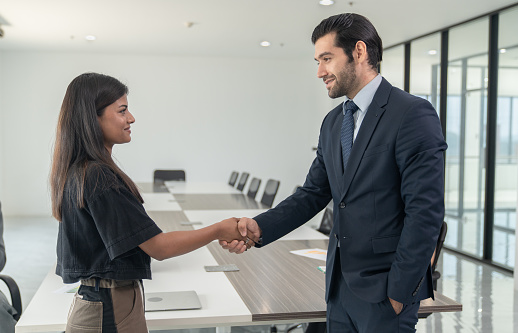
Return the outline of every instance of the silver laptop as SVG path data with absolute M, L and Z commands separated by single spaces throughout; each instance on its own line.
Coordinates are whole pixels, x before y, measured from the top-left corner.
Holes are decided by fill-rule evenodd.
M 158 311 L 185 310 L 197 309 L 201 309 L 201 304 L 198 296 L 195 291 L 191 290 L 191 291 L 160 292 L 154 293 L 145 293 L 145 312 Z

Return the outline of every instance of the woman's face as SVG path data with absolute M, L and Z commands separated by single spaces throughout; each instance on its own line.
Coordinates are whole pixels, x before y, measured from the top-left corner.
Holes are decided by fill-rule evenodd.
M 130 125 L 135 122 L 135 119 L 128 109 L 127 95 L 125 94 L 115 102 L 105 108 L 104 113 L 98 119 L 100 125 L 103 133 L 104 143 L 105 147 L 111 152 L 114 144 L 119 144 L 131 142 L 131 134 Z

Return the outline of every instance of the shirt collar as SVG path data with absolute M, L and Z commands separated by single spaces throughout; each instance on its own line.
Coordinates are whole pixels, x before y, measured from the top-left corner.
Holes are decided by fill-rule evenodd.
M 354 98 L 353 101 L 358 107 L 360 112 L 366 112 L 371 103 L 376 92 L 382 80 L 382 76 L 379 74 L 362 88 Z M 350 99 L 346 96 L 344 104 Z

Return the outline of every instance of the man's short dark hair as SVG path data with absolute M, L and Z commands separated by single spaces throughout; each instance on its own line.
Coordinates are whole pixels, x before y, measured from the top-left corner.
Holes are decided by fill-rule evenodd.
M 322 37 L 330 33 L 336 32 L 335 46 L 342 48 L 347 56 L 352 60 L 352 53 L 357 42 L 361 40 L 367 45 L 368 61 L 372 68 L 377 70 L 377 66 L 381 62 L 383 50 L 382 41 L 372 23 L 365 17 L 361 15 L 352 13 L 345 13 L 332 16 L 322 21 L 313 31 L 311 39 L 313 44 Z

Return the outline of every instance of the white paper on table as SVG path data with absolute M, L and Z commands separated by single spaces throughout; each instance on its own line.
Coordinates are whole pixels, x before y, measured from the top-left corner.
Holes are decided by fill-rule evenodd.
M 327 251 L 322 249 L 315 248 L 313 249 L 307 249 L 290 251 L 291 253 L 315 259 L 326 261 Z
M 67 284 L 60 288 L 54 291 L 53 293 L 62 294 L 71 293 L 75 293 L 78 289 L 80 285 L 80 282 L 78 282 L 71 284 Z

